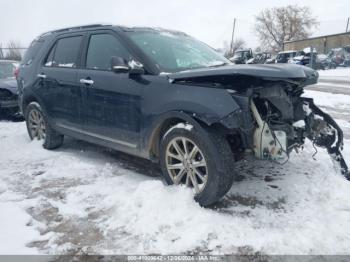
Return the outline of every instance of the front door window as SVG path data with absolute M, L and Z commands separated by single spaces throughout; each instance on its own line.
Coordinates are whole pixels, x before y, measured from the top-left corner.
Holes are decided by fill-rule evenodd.
M 117 38 L 112 35 L 108 34 L 94 34 L 96 35 L 91 35 L 89 44 L 86 61 L 86 69 L 105 70 L 111 70 L 111 57 L 116 56 L 126 59 L 128 62 L 131 58 L 129 52 L 125 48 L 118 40 Z

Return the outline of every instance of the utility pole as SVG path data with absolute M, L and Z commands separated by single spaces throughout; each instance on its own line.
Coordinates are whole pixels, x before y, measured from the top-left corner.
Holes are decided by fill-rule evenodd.
M 313 50 L 313 46 L 311 46 L 310 49 L 310 60 L 309 64 L 310 62 L 310 67 L 313 68 L 314 59 L 313 55 L 314 56 Z
M 233 53 L 233 43 L 234 35 L 236 20 L 236 18 L 234 18 L 233 26 L 232 35 L 231 44 L 230 51 L 232 55 Z
M 349 23 L 350 17 L 348 17 L 346 29 L 346 32 L 348 32 Z

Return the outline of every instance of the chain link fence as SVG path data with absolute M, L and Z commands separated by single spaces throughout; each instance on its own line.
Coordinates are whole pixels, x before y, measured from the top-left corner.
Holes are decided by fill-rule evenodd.
M 27 49 L 28 48 L 21 48 L 23 47 L 17 48 L 10 48 L 6 47 L 6 48 L 0 46 L 0 60 L 10 60 L 21 61 Z

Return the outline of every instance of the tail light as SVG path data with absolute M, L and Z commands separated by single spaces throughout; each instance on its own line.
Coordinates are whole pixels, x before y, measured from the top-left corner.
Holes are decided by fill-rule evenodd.
M 20 70 L 18 66 L 14 71 L 14 76 L 17 78 L 19 75 Z

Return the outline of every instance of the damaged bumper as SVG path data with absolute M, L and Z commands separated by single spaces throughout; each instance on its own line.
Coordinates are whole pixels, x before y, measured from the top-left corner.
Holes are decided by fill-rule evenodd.
M 298 152 L 298 148 L 303 146 L 306 137 L 312 142 L 314 146 L 325 148 L 331 157 L 336 168 L 350 181 L 350 176 L 349 169 L 341 152 L 343 149 L 343 132 L 333 118 L 316 106 L 311 98 L 300 97 L 296 105 L 296 111 L 299 112 L 294 115 L 294 124 L 288 124 L 287 121 L 283 122 L 275 123 L 268 117 L 269 113 L 264 117 L 260 102 L 260 111 L 253 100 L 251 100 L 251 111 L 255 120 L 256 124 L 253 135 L 253 148 L 256 157 L 260 159 L 270 159 L 278 162 L 283 161 L 286 157 L 289 158 L 289 153 L 294 149 Z
M 350 181 L 350 172 L 341 151 L 343 150 L 343 132 L 333 118 L 315 105 L 313 99 L 302 97 L 303 89 L 298 89 L 284 88 L 280 86 L 266 86 L 268 87 L 254 89 L 245 96 L 245 100 L 239 100 L 237 96 L 233 96 L 241 107 L 241 111 L 235 112 L 225 119 L 225 127 L 236 128 L 235 124 L 239 124 L 243 137 L 242 141 L 246 150 L 253 149 L 255 157 L 259 159 L 267 159 L 283 163 L 289 159 L 289 154 L 294 150 L 298 152 L 298 149 L 303 147 L 306 138 L 310 140 L 314 146 L 325 148 L 332 159 L 337 169 Z
M 307 115 L 306 120 L 306 128 L 307 136 L 316 146 L 326 148 L 328 153 L 332 158 L 335 164 L 340 167 L 341 173 L 350 181 L 350 173 L 347 165 L 343 156 L 341 152 L 343 149 L 343 132 L 336 122 L 331 116 L 324 112 L 314 104 L 313 99 L 309 98 L 302 98 L 304 103 L 304 107 Z

